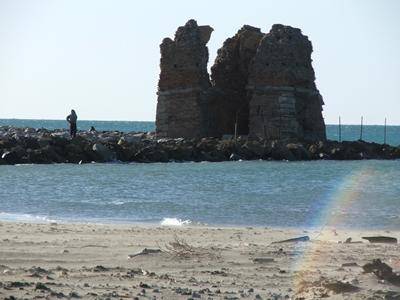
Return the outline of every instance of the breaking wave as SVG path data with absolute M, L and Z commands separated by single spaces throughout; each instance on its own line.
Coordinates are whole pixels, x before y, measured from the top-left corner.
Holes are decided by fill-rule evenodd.
M 182 226 L 191 224 L 193 222 L 190 220 L 183 220 L 176 218 L 164 218 L 161 222 L 160 224 L 163 226 Z
M 0 212 L 0 220 L 5 221 L 21 222 L 38 223 L 49 223 L 54 222 L 56 221 L 48 218 L 49 217 L 43 216 L 37 216 L 29 214 L 16 214 L 12 213 Z

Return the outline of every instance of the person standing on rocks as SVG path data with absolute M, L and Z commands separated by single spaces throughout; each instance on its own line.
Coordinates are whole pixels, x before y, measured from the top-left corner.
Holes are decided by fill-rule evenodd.
M 78 118 L 76 113 L 75 110 L 72 109 L 71 112 L 71 114 L 67 116 L 66 120 L 69 122 L 70 126 L 70 134 L 72 138 L 76 137 L 77 129 L 77 118 Z

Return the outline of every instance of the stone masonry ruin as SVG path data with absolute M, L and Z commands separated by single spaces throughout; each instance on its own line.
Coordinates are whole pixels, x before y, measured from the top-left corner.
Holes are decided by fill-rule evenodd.
M 207 45 L 213 30 L 210 26 L 198 26 L 196 21 L 190 20 L 183 26 L 178 28 L 174 40 L 166 37 L 160 46 L 161 55 L 156 124 L 157 136 L 174 138 L 181 137 L 189 138 L 214 137 L 237 134 L 265 140 L 304 140 L 313 141 L 326 139 L 324 120 L 322 114 L 323 99 L 315 85 L 315 76 L 311 61 L 312 46 L 308 38 L 302 34 L 300 29 L 282 25 L 274 25 L 268 34 L 261 33 L 261 29 L 246 25 L 241 28 L 234 37 L 227 39 L 219 50 L 214 64 L 211 68 L 211 81 L 207 69 L 209 55 Z

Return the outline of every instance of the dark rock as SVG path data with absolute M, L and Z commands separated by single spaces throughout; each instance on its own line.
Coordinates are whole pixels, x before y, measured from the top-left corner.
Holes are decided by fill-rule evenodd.
M 68 139 L 56 136 L 54 137 L 53 138 L 52 143 L 53 145 L 58 147 L 65 148 L 68 143 L 69 145 L 69 141 Z
M 379 279 L 388 281 L 388 282 L 397 286 L 400 286 L 400 275 L 394 273 L 392 268 L 388 265 L 384 263 L 379 259 L 375 259 L 371 262 L 373 263 L 368 263 L 363 266 L 363 268 L 364 272 L 369 273 L 374 273 Z
M 301 144 L 297 143 L 291 143 L 286 145 L 286 148 L 292 153 L 295 158 L 295 160 L 310 160 L 312 156 L 310 152 Z
M 168 156 L 171 160 L 178 161 L 188 161 L 192 160 L 193 154 L 193 146 L 189 145 L 181 145 L 177 144 L 179 145 L 170 146 L 165 149 L 167 152 Z
M 51 291 L 50 296 L 55 297 L 59 299 L 64 298 L 66 297 L 64 293 L 60 292 Z
M 47 146 L 51 143 L 52 139 L 50 136 L 46 136 L 44 135 L 38 138 L 37 142 L 40 148 Z
M 54 146 L 48 145 L 41 149 L 40 148 L 41 155 L 45 157 L 46 158 L 42 160 L 45 161 L 47 160 L 46 164 L 47 163 L 51 162 L 54 163 L 61 163 L 65 161 L 65 159 L 58 153 L 62 152 L 60 148 Z
M 53 162 L 62 162 L 62 160 L 59 161 L 52 161 L 51 157 L 57 157 L 57 160 L 58 160 L 58 157 L 55 152 L 50 149 L 48 144 L 45 148 L 33 150 L 29 153 L 29 158 L 30 162 L 37 164 L 49 164 Z
M 188 288 L 184 288 L 178 287 L 173 289 L 175 293 L 182 295 L 190 295 L 192 294 L 192 290 Z
M 23 145 L 26 149 L 30 148 L 31 149 L 36 149 L 40 148 L 40 146 L 37 139 L 36 139 L 32 137 L 27 137 L 23 139 Z
M 377 295 L 377 299 L 392 300 L 400 300 L 400 292 L 390 291 L 382 291 L 380 290 L 376 292 L 375 293 L 376 297 Z M 383 297 L 385 298 L 382 298 Z
M 261 264 L 270 263 L 274 262 L 274 259 L 272 258 L 260 257 L 258 258 L 254 258 L 253 261 L 255 263 Z
M 168 153 L 160 147 L 149 146 L 139 150 L 135 155 L 135 161 L 142 162 L 168 162 L 169 160 Z
M 94 272 L 108 272 L 109 270 L 109 269 L 101 265 L 98 265 L 91 270 Z
M 51 272 L 47 270 L 40 267 L 33 267 L 28 270 L 28 271 L 32 273 L 36 273 L 42 275 L 42 276 L 46 275 L 51 274 Z
M 229 158 L 231 161 L 237 161 L 242 159 L 243 158 L 239 155 L 235 153 L 232 153 Z
M 82 132 L 80 137 L 71 140 L 63 139 L 58 131 L 49 131 L 45 140 L 49 139 L 44 147 L 26 148 L 26 139 L 30 140 L 29 145 L 34 145 L 36 140 L 43 137 L 34 130 L 28 130 L 33 136 L 22 138 L 18 136 L 18 132 L 24 129 L 13 129 L 12 134 L 16 139 L 10 137 L 0 129 L 0 145 L 13 145 L 13 148 L 0 148 L 0 165 L 27 163 L 79 163 L 117 161 L 126 162 L 156 162 L 207 161 L 214 162 L 234 160 L 281 160 L 296 161 L 300 160 L 335 159 L 343 160 L 354 159 L 395 159 L 400 153 L 400 148 L 360 141 L 350 142 L 322 141 L 317 142 L 273 141 L 258 139 L 253 140 L 243 136 L 239 136 L 235 139 L 222 139 L 210 137 L 198 139 L 177 138 L 173 139 L 165 138 L 157 140 L 150 134 L 132 143 L 126 142 L 122 143 L 118 142 L 126 135 L 116 132 L 91 133 L 86 135 Z M 135 134 L 127 132 L 127 138 Z
M 48 291 L 51 289 L 49 288 L 44 284 L 39 282 L 37 284 L 36 282 L 35 290 L 39 290 Z
M 259 159 L 264 158 L 266 154 L 266 149 L 265 145 L 258 141 L 247 141 L 243 146 L 242 148 L 244 148 L 248 150 L 249 152 L 253 154 L 254 158 Z
M 98 154 L 102 160 L 104 162 L 108 162 L 112 161 L 116 159 L 116 154 L 109 149 L 109 148 L 104 145 L 99 143 L 95 143 L 92 148 L 92 150 Z
M 145 283 L 141 282 L 140 282 L 139 286 L 144 289 L 148 289 L 153 288 L 151 286 Z
M 296 159 L 291 150 L 283 144 L 279 143 L 273 143 L 271 149 L 270 153 L 270 157 L 275 160 L 282 160 L 295 161 Z
M 17 141 L 14 139 L 10 137 L 6 137 L 1 139 L 0 140 L 0 149 L 9 149 L 16 146 L 17 145 Z
M 361 289 L 349 283 L 340 281 L 335 281 L 337 282 L 333 282 L 325 283 L 324 286 L 325 288 L 331 291 L 336 294 L 348 293 L 352 293 L 357 292 Z
M 5 286 L 9 287 L 7 288 L 20 288 L 24 287 L 31 286 L 31 283 L 26 282 L 22 282 L 16 281 L 15 282 L 11 282 Z
M 15 151 L 6 151 L 1 155 L 1 158 L 5 163 L 10 164 L 16 164 L 20 162 L 21 160 L 21 156 Z
M 73 291 L 72 291 L 69 293 L 69 297 L 72 298 L 81 298 L 80 296 L 77 292 Z
M 192 298 L 199 299 L 201 298 L 201 294 L 197 292 L 193 292 L 192 294 Z
M 114 145 L 113 150 L 116 154 L 116 159 L 123 162 L 127 162 L 131 161 L 136 151 L 136 149 L 131 147 L 127 145 L 125 146 L 121 146 L 119 142 L 118 143 L 117 145 Z

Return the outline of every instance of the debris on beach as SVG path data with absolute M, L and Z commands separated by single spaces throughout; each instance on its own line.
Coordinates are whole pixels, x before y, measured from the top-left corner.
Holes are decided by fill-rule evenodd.
M 219 258 L 219 253 L 214 249 L 208 249 L 201 247 L 197 247 L 190 245 L 183 239 L 175 236 L 173 241 L 165 245 L 165 252 L 170 254 L 176 257 L 183 258 L 188 258 L 195 257 L 199 258 L 203 257 L 211 259 Z
M 398 241 L 397 239 L 393 237 L 381 236 L 373 236 L 369 237 L 363 237 L 361 238 L 367 240 L 371 243 L 397 243 Z
M 101 265 L 98 265 L 91 270 L 94 272 L 105 272 L 109 271 L 109 269 Z
M 160 249 L 156 249 L 144 248 L 141 252 L 134 254 L 128 255 L 129 260 L 131 258 L 132 258 L 143 255 L 155 254 L 160 253 L 163 251 Z
M 360 244 L 364 242 L 360 241 L 352 241 L 354 240 L 350 237 L 348 238 L 343 242 L 342 241 L 338 241 L 339 244 Z
M 322 277 L 312 282 L 306 281 L 302 281 L 299 285 L 296 295 L 298 297 L 294 299 L 320 299 L 330 297 L 331 294 L 335 295 L 349 293 L 355 293 L 360 291 L 360 288 L 348 282 L 337 280 L 330 280 Z
M 257 257 L 259 258 L 254 258 L 253 261 L 254 263 L 258 263 L 261 264 L 274 262 L 274 259 L 273 258 L 263 257 Z
M 363 266 L 363 269 L 365 273 L 374 273 L 379 279 L 384 280 L 394 285 L 399 286 L 400 286 L 400 275 L 393 272 L 393 270 L 390 266 L 385 263 L 384 263 L 379 259 L 375 259 L 371 262 L 373 263 L 368 263 Z
M 305 242 L 310 241 L 310 237 L 308 236 L 304 236 L 300 237 L 294 238 L 278 241 L 274 242 L 271 243 L 274 244 L 284 243 L 299 242 Z
M 35 288 L 35 290 L 50 291 L 50 287 L 49 289 L 44 283 L 37 282 L 39 283 L 36 283 Z
M 359 265 L 355 262 L 349 262 L 348 263 L 344 263 L 343 262 L 342 267 L 359 267 Z
M 327 290 L 331 291 L 336 294 L 347 293 L 352 293 L 356 292 L 360 290 L 358 287 L 351 284 L 347 282 L 337 281 L 333 282 L 328 282 L 323 284 L 323 285 Z

